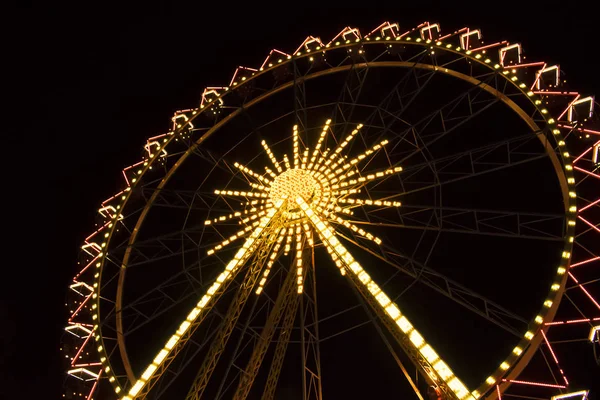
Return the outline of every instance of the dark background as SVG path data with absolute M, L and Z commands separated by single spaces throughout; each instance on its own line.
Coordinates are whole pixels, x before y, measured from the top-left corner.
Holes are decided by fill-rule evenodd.
M 329 8 L 297 8 L 295 3 L 279 3 L 267 8 L 233 5 L 219 6 L 200 1 L 196 6 L 140 7 L 126 9 L 120 6 L 55 7 L 33 6 L 3 11 L 6 31 L 3 35 L 4 95 L 9 110 L 2 138 L 4 169 L 4 233 L 1 283 L 0 304 L 0 398 L 58 398 L 64 375 L 59 360 L 59 340 L 66 317 L 63 306 L 68 281 L 73 274 L 78 247 L 90 231 L 98 204 L 121 187 L 121 169 L 139 158 L 140 147 L 147 137 L 167 131 L 173 111 L 198 105 L 203 87 L 227 85 L 237 65 L 258 66 L 272 47 L 292 52 L 309 33 L 326 41 L 349 24 L 368 32 L 385 20 L 396 21 L 405 29 L 424 21 L 439 22 L 445 33 L 462 27 L 481 28 L 487 43 L 499 38 L 522 42 L 529 61 L 559 62 L 570 84 L 584 93 L 600 93 L 600 83 L 594 14 L 586 5 L 551 7 L 545 2 L 525 8 L 518 2 L 501 2 L 437 4 L 404 5 L 395 9 L 369 8 L 350 8 L 342 1 Z

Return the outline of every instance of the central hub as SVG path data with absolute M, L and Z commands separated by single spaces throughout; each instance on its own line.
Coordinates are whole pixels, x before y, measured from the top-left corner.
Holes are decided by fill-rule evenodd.
M 289 199 L 294 205 L 296 197 L 301 196 L 307 203 L 311 203 L 320 196 L 320 185 L 308 171 L 301 169 L 291 169 L 282 173 L 275 178 L 270 188 L 269 196 L 273 203 L 282 200 Z

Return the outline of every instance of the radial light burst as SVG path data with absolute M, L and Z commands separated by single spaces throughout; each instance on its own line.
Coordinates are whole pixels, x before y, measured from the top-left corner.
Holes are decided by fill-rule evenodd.
M 310 35 L 290 54 L 273 48 L 258 68 L 238 66 L 229 84 L 205 88 L 199 107 L 175 111 L 170 130 L 147 139 L 142 158 L 123 169 L 124 187 L 100 204 L 98 224 L 81 246 L 80 258 L 65 304 L 70 314 L 61 343 L 67 375 L 63 397 L 139 399 L 178 398 L 187 388 L 187 400 L 206 398 L 249 398 L 250 390 L 263 390 L 262 400 L 274 399 L 289 346 L 302 364 L 302 392 L 305 398 L 322 398 L 320 343 L 355 328 L 338 325 L 326 335 L 319 335 L 319 323 L 349 311 L 331 290 L 323 291 L 327 302 L 340 302 L 341 312 L 333 314 L 317 303 L 317 290 L 328 280 L 317 280 L 316 267 L 325 274 L 336 267 L 373 315 L 372 321 L 391 352 L 402 351 L 423 378 L 415 381 L 400 367 L 419 398 L 423 389 L 439 398 L 456 400 L 499 399 L 508 397 L 587 398 L 589 393 L 565 375 L 558 361 L 591 349 L 598 362 L 600 308 L 593 289 L 598 267 L 598 170 L 600 155 L 598 100 L 564 85 L 562 68 L 541 60 L 525 60 L 521 43 L 485 40 L 479 28 L 466 27 L 443 33 L 438 23 L 425 22 L 408 29 L 387 21 L 366 34 L 348 26 L 327 42 Z M 439 325 L 439 307 L 410 316 L 411 302 L 395 303 L 406 290 L 398 291 L 407 276 L 417 281 L 424 297 L 433 290 L 458 309 L 447 329 L 421 330 L 421 320 Z M 484 273 L 478 285 L 467 264 L 500 268 L 507 280 L 496 285 L 512 284 L 515 272 L 522 290 L 514 290 L 499 303 L 486 296 L 494 293 Z M 217 154 L 237 152 L 241 140 L 262 145 L 244 163 L 232 165 Z M 344 122 L 360 116 L 365 125 L 307 123 L 317 114 Z M 248 121 L 237 122 L 251 107 L 262 131 L 241 129 Z M 443 352 L 434 345 L 456 333 L 467 339 Z M 528 283 L 520 268 L 529 268 L 538 248 L 543 255 Z M 529 127 L 523 133 L 503 118 L 509 110 Z M 287 118 L 306 122 L 283 135 L 279 124 Z M 591 342 L 589 349 L 552 347 L 556 343 L 584 341 Z M 527 283 L 549 286 L 540 292 L 536 309 Z M 370 141 L 368 132 L 394 132 L 389 140 Z M 240 183 L 220 187 L 224 170 Z M 480 316 L 502 330 L 488 335 L 488 325 L 478 324 Z M 455 266 L 463 271 L 461 282 L 446 276 Z M 240 341 L 251 337 L 246 346 L 228 344 L 235 331 Z M 264 133 L 278 136 L 273 143 L 251 138 Z M 545 190 L 529 184 L 535 171 Z M 334 375 L 330 381 L 346 387 L 348 381 Z M 362 383 L 356 380 L 348 393 L 356 395 Z M 528 260 L 512 256 L 527 248 Z M 496 193 L 512 200 L 500 206 Z M 231 138 L 229 142 L 213 141 L 214 135 Z M 482 336 L 489 351 L 475 345 Z M 372 382 L 363 380 L 363 389 L 371 392 Z M 490 188 L 481 180 L 497 177 Z M 399 210 L 399 195 L 409 199 Z M 551 181 L 559 191 L 545 191 Z M 253 350 L 245 367 L 239 363 Z M 470 190 L 482 193 L 474 202 Z M 442 237 L 454 250 L 437 241 Z M 193 371 L 197 377 L 187 385 Z
M 381 239 L 352 223 L 347 217 L 353 213 L 352 209 L 358 206 L 399 207 L 401 202 L 360 197 L 361 189 L 370 182 L 397 174 L 403 170 L 400 166 L 365 173 L 360 171 L 359 166 L 384 149 L 389 141 L 385 140 L 375 144 L 352 159 L 344 155 L 351 141 L 357 137 L 363 125 L 359 124 L 351 133 L 332 150 L 323 149 L 323 145 L 332 129 L 330 125 L 331 120 L 326 120 L 314 149 L 307 147 L 302 150 L 297 125 L 293 126 L 293 165 L 286 153 L 279 160 L 264 139 L 261 143 L 275 171 L 264 165 L 265 173 L 260 174 L 239 163 L 233 164 L 246 176 L 250 189 L 245 190 L 217 189 L 214 194 L 226 197 L 242 198 L 246 199 L 244 210 L 206 220 L 204 224 L 209 225 L 236 219 L 243 228 L 207 251 L 210 256 L 238 239 L 247 237 L 258 224 L 260 220 L 279 200 L 285 204 L 282 208 L 283 217 L 273 228 L 277 233 L 277 239 L 268 258 L 268 262 L 256 292 L 261 293 L 273 264 L 280 255 L 286 255 L 293 249 L 296 256 L 298 294 L 303 292 L 302 253 L 306 246 L 314 246 L 314 225 L 310 223 L 296 202 L 297 197 L 301 197 L 321 220 L 344 226 L 365 239 L 381 244 Z M 342 274 L 345 274 L 345 269 L 338 263 Z

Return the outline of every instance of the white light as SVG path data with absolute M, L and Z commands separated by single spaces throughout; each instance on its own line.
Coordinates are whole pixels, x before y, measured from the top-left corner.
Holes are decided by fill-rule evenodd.
M 571 393 L 558 395 L 551 397 L 551 400 L 560 400 L 575 397 L 581 396 L 579 400 L 586 400 L 589 393 L 590 392 L 586 390 L 582 390 L 582 391 L 573 392 Z

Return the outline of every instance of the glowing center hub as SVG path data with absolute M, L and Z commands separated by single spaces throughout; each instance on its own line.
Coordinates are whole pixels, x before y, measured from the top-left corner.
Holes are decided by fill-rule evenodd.
M 301 196 L 306 202 L 311 203 L 320 196 L 320 186 L 318 183 L 308 171 L 301 169 L 291 169 L 282 173 L 275 178 L 270 189 L 270 198 L 273 203 L 279 200 L 288 199 L 292 200 L 299 196 Z

